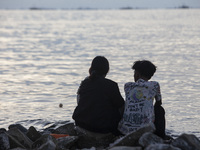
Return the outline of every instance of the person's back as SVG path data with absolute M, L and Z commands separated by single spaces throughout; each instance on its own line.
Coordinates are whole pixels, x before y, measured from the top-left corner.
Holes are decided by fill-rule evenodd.
M 112 131 L 112 130 L 117 128 L 118 122 L 119 122 L 121 118 L 119 112 L 119 108 L 123 105 L 122 101 L 117 101 L 116 98 L 120 96 L 116 94 L 118 90 L 116 83 L 112 81 L 102 77 L 100 77 L 100 78 L 94 81 L 93 81 L 88 78 L 83 81 L 79 89 L 80 97 L 79 103 L 74 113 L 73 117 L 77 125 L 94 132 L 107 133 Z
M 119 130 L 124 134 L 134 131 L 148 124 L 149 124 L 153 123 L 155 118 L 154 115 L 154 110 L 153 101 L 155 97 L 157 104 L 161 105 L 161 100 L 160 87 L 158 82 L 154 81 L 147 81 L 153 76 L 154 72 L 155 74 L 156 68 L 151 62 L 147 61 L 136 61 L 132 67 L 135 71 L 134 76 L 135 82 L 130 82 L 126 83 L 124 88 L 126 97 L 125 108 L 124 112 L 123 117 L 119 124 Z
M 105 78 L 106 75 L 108 71 L 108 69 L 102 73 L 98 73 L 98 70 L 101 70 L 101 66 L 106 66 L 99 60 L 98 64 L 100 64 L 100 66 L 95 63 L 93 59 L 93 62 L 89 72 L 90 72 L 90 76 L 85 79 L 81 84 L 78 91 L 78 105 L 75 110 L 73 114 L 73 118 L 75 121 L 76 125 L 93 132 L 102 133 L 107 133 L 111 132 L 113 133 L 117 133 L 117 127 L 119 122 L 121 118 L 121 116 L 118 109 L 124 105 L 124 101 L 119 91 L 118 84 L 113 81 Z M 101 57 L 97 59 L 105 59 Z

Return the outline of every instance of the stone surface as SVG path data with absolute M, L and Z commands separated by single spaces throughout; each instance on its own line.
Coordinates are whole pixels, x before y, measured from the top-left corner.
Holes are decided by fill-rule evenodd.
M 103 149 L 112 150 L 200 150 L 200 141 L 195 135 L 191 134 L 183 134 L 175 139 L 169 138 L 170 142 L 167 142 L 161 138 L 154 134 L 155 128 L 151 125 L 141 128 L 135 132 L 132 132 L 124 136 L 118 137 L 111 134 L 101 134 L 88 131 L 79 127 L 74 128 L 74 123 L 62 122 L 58 124 L 53 124 L 47 131 L 42 134 L 39 132 L 32 126 L 26 131 L 21 125 L 15 125 L 9 126 L 9 130 L 7 132 L 5 128 L 0 129 L 0 150 L 61 150 L 66 150 L 70 149 L 73 150 L 77 149 L 86 150 L 99 150 Z M 58 138 L 53 136 L 49 129 L 51 129 L 57 134 L 74 134 L 77 136 L 67 136 Z M 57 129 L 54 128 L 56 125 Z M 31 141 L 35 141 L 34 143 Z
M 183 134 L 181 135 L 176 139 L 172 142 L 172 145 L 176 147 L 178 147 L 183 150 L 200 150 L 200 141 L 195 135 L 191 134 Z
M 9 150 L 26 150 L 28 149 L 19 148 L 16 148 L 12 149 Z
M 52 141 L 54 140 L 48 140 L 47 142 L 43 144 L 38 148 L 36 149 L 39 150 L 55 150 L 56 148 L 56 146 L 54 142 Z
M 6 133 L 9 139 L 10 147 L 11 149 L 16 148 L 24 148 L 25 150 L 25 147 L 16 139 L 7 133 Z
M 112 134 L 103 134 L 91 132 L 87 130 L 83 129 L 79 127 L 76 127 L 77 134 L 79 137 L 79 141 L 78 139 L 77 144 L 78 148 L 82 149 L 83 148 L 89 148 L 93 147 L 102 148 L 102 149 L 109 146 L 110 143 L 114 141 L 115 136 Z
M 17 140 L 22 146 L 23 144 L 24 147 L 21 147 L 24 148 L 25 147 L 26 148 L 31 148 L 31 146 L 33 142 L 23 133 L 17 128 L 11 128 L 7 131 L 7 135 L 8 134 L 11 136 L 15 139 L 15 144 Z
M 46 124 L 48 125 L 45 125 L 44 129 L 42 131 L 43 135 L 44 134 L 50 133 L 48 134 L 53 133 L 56 131 L 54 130 L 69 123 L 71 122 L 67 121 L 59 121 L 57 122 L 51 123 L 53 122 Z
M 139 138 L 145 133 L 148 132 L 153 132 L 155 131 L 155 127 L 153 125 L 149 125 L 147 126 L 146 126 L 137 130 L 137 131 L 129 133 L 126 135 L 117 140 L 113 143 L 109 146 L 111 147 L 118 146 L 136 146 L 140 145 L 138 143 Z
M 148 133 L 145 133 L 141 136 L 139 140 L 139 144 L 144 147 L 146 147 L 151 144 L 154 144 L 161 143 L 159 144 L 163 143 L 163 139 L 152 133 L 150 132 L 146 132 Z
M 0 133 L 6 132 L 6 129 L 4 128 L 0 128 Z
M 60 134 L 68 134 L 72 136 L 76 136 L 76 132 L 74 128 L 75 128 L 75 127 L 74 123 L 68 123 L 64 125 L 59 127 L 53 131 L 53 133 Z
M 32 125 L 28 130 L 26 134 L 28 138 L 34 142 L 42 136 Z
M 146 150 L 181 150 L 181 149 L 168 144 L 153 144 L 149 145 L 149 146 L 144 149 Z
M 10 149 L 10 146 L 9 139 L 6 133 L 0 133 L 0 150 L 6 150 Z
M 56 143 L 55 145 L 56 141 L 51 135 L 47 134 L 43 135 L 37 140 L 32 144 L 32 149 L 43 150 L 51 150 L 55 149 L 56 145 Z
M 78 138 L 78 136 L 69 136 L 65 137 L 62 137 L 57 139 L 57 145 L 56 143 L 57 149 L 62 149 L 60 150 L 65 149 L 69 149 L 77 142 Z
M 8 127 L 9 130 L 13 128 L 15 128 L 19 129 L 22 133 L 26 134 L 27 130 L 28 131 L 25 127 L 20 124 L 13 124 Z
M 111 148 L 108 150 L 142 150 L 142 147 L 134 147 L 122 146 L 118 146 L 116 147 Z

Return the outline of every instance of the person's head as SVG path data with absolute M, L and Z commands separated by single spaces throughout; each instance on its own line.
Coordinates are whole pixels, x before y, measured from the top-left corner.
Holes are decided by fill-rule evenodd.
M 109 70 L 109 63 L 107 59 L 103 56 L 96 56 L 93 60 L 91 64 L 91 66 L 89 70 L 90 78 L 94 78 L 98 76 L 104 76 L 104 78 L 107 74 Z
M 141 61 L 135 61 L 132 67 L 133 70 L 135 70 L 134 77 L 135 81 L 136 81 L 140 78 L 147 80 L 151 79 L 151 78 L 154 74 L 156 71 L 156 66 L 151 62 L 147 60 L 143 60 Z

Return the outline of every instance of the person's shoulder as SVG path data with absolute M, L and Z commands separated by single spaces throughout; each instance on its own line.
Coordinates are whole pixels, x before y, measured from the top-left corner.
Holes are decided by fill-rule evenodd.
M 99 84 L 102 84 L 105 88 L 112 89 L 116 89 L 118 87 L 118 83 L 110 79 L 104 78 L 101 82 L 100 80 L 101 83 Z
M 86 83 L 90 80 L 89 77 L 87 77 L 81 81 L 81 85 L 85 84 Z
M 123 86 L 128 87 L 135 85 L 135 82 L 126 82 L 128 83 L 124 83 L 126 84 Z
M 89 80 L 89 77 L 85 77 L 81 82 L 85 82 Z
M 112 84 L 116 84 L 118 83 L 110 79 L 106 78 L 104 78 L 105 82 Z
M 149 81 L 150 85 L 155 88 L 160 88 L 160 86 L 159 82 L 155 81 Z
M 159 82 L 155 81 L 147 81 L 150 82 L 151 84 L 158 85 L 159 85 Z

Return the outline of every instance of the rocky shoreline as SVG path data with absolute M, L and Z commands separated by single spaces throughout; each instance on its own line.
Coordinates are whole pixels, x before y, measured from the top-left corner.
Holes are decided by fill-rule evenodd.
M 174 139 L 169 137 L 163 139 L 154 134 L 154 127 L 150 125 L 142 128 L 134 132 L 128 134 L 124 136 L 119 136 L 117 137 L 111 134 L 101 134 L 95 133 L 79 128 L 75 127 L 74 123 L 69 122 L 53 130 L 51 127 L 45 129 L 42 131 L 37 131 L 35 127 L 32 126 L 27 129 L 20 124 L 14 124 L 9 126 L 7 130 L 3 128 L 0 129 L 0 150 L 69 150 L 67 149 L 75 150 L 81 149 L 88 150 L 86 149 L 97 150 L 103 149 L 110 150 L 200 150 L 200 141 L 195 135 L 191 134 L 183 134 Z

